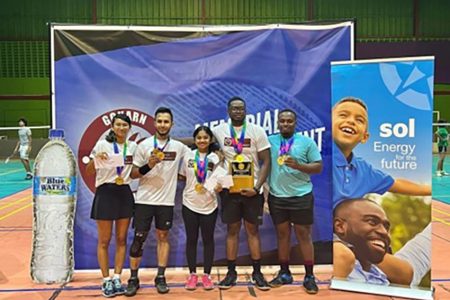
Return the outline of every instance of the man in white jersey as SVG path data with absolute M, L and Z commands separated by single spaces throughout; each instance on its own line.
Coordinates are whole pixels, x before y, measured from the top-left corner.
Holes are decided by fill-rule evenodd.
M 268 290 L 270 287 L 261 272 L 260 267 L 261 252 L 258 228 L 262 221 L 263 205 L 264 200 L 261 191 L 270 169 L 270 145 L 267 135 L 262 127 L 246 122 L 246 105 L 244 100 L 238 97 L 232 97 L 228 103 L 228 112 L 231 122 L 221 124 L 213 129 L 213 133 L 225 156 L 226 169 L 232 161 L 253 163 L 255 181 L 254 188 L 242 188 L 236 194 L 225 188 L 221 193 L 222 221 L 227 224 L 227 238 L 226 242 L 228 271 L 226 276 L 219 284 L 219 288 L 224 289 L 230 288 L 236 284 L 237 276 L 235 268 L 239 242 L 239 235 L 242 219 L 244 220 L 244 225 L 247 235 L 249 249 L 253 267 L 252 280 L 256 287 L 261 290 Z
M 165 293 L 169 291 L 164 274 L 167 265 L 170 247 L 168 234 L 172 225 L 173 213 L 177 183 L 177 176 L 181 160 L 189 148 L 183 144 L 170 138 L 170 131 L 173 125 L 173 116 L 171 110 L 160 106 L 155 113 L 155 121 L 156 134 L 152 137 L 145 140 L 138 145 L 133 162 L 131 178 L 139 178 L 139 186 L 137 191 L 133 224 L 135 231 L 134 239 L 130 249 L 130 266 L 131 276 L 128 282 L 126 296 L 134 296 L 139 288 L 138 270 L 143 252 L 144 244 L 150 230 L 152 220 L 155 219 L 157 246 L 158 273 L 155 279 L 155 283 L 158 293 Z
M 18 151 L 22 163 L 27 173 L 25 179 L 28 180 L 32 179 L 32 174 L 29 161 L 29 154 L 31 150 L 32 134 L 31 130 L 27 126 L 27 121 L 24 117 L 18 120 L 20 128 L 18 131 L 19 140 L 16 145 L 13 154 L 16 154 Z

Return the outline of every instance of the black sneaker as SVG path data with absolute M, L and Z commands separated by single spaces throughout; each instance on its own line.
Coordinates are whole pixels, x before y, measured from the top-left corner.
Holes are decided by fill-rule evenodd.
M 277 275 L 277 276 L 272 279 L 269 283 L 270 286 L 273 287 L 279 287 L 286 284 L 291 284 L 293 283 L 293 279 L 292 275 L 288 270 L 288 272 L 280 270 Z
M 228 289 L 236 285 L 237 277 L 237 273 L 235 272 L 228 271 L 225 278 L 221 281 L 219 282 L 218 287 L 220 289 Z
M 33 177 L 33 175 L 31 174 L 27 174 L 25 178 L 23 179 L 27 180 L 31 180 Z
M 308 294 L 314 294 L 318 293 L 318 287 L 315 281 L 315 277 L 312 275 L 305 275 L 304 282 L 303 280 L 303 285 L 305 289 Z
M 165 276 L 161 275 L 160 275 L 155 278 L 155 285 L 158 292 L 158 293 L 163 294 L 167 293 L 169 292 L 169 288 L 166 282 L 166 280 Z
M 139 283 L 139 279 L 136 277 L 132 277 L 128 280 L 128 284 L 125 293 L 126 296 L 131 297 L 136 295 L 137 291 L 140 287 Z
M 257 288 L 260 290 L 265 291 L 270 290 L 270 287 L 266 280 L 261 272 L 257 272 L 259 273 L 253 273 L 252 276 L 251 281 L 255 286 Z

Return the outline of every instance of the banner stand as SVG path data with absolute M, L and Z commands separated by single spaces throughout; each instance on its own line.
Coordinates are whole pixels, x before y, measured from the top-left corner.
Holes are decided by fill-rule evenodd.
M 393 297 L 400 297 L 410 299 L 414 299 L 429 300 L 433 299 L 434 292 L 434 288 L 430 290 L 422 288 L 407 288 L 400 286 L 391 286 L 370 285 L 365 283 L 361 283 L 352 281 L 337 279 L 333 278 L 331 282 L 330 288 L 338 290 L 373 294 L 382 295 Z

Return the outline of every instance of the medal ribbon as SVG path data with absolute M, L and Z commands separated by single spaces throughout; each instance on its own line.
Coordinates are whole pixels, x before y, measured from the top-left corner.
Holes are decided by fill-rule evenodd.
M 231 139 L 234 150 L 237 154 L 241 154 L 242 153 L 245 140 L 246 124 L 246 122 L 244 122 L 242 128 L 241 134 L 238 140 L 236 132 L 235 130 L 231 123 L 230 124 L 230 131 Z
M 117 143 L 113 141 L 114 153 L 117 154 L 119 153 L 119 149 Z M 124 162 L 126 158 L 127 146 L 127 142 L 125 142 L 123 150 L 123 154 Z M 121 174 L 124 168 L 125 167 L 116 167 L 116 172 L 119 177 L 120 177 Z
M 285 139 L 280 135 L 281 141 L 281 142 L 278 154 L 280 156 L 286 155 L 290 150 L 293 144 L 295 136 L 295 133 L 292 137 L 287 140 Z
M 194 174 L 196 177 L 198 183 L 204 183 L 206 178 L 207 173 L 207 169 L 208 161 L 207 156 L 202 162 L 200 158 L 199 151 L 197 150 L 195 155 L 194 170 Z
M 158 149 L 159 151 L 163 152 L 166 147 L 168 144 L 170 140 L 170 138 L 168 138 L 168 139 L 165 144 L 164 144 L 162 148 L 158 146 L 158 144 L 156 136 L 154 136 L 154 149 Z

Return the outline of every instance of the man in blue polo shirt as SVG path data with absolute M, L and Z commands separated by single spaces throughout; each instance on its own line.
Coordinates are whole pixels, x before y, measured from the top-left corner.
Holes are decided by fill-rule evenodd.
M 311 237 L 313 218 L 314 199 L 312 191 L 313 187 L 310 178 L 310 174 L 316 174 L 322 172 L 322 159 L 317 146 L 311 138 L 295 133 L 297 117 L 294 111 L 286 109 L 279 112 L 278 119 L 278 127 L 281 133 L 268 137 L 271 145 L 271 162 L 269 206 L 271 216 L 276 228 L 278 240 L 278 254 L 280 269 L 277 276 L 269 283 L 272 287 L 276 287 L 294 282 L 289 267 L 290 240 L 291 224 L 293 225 L 303 258 L 306 272 L 303 285 L 307 293 L 316 294 L 318 290 L 313 273 L 314 259 L 314 249 Z

